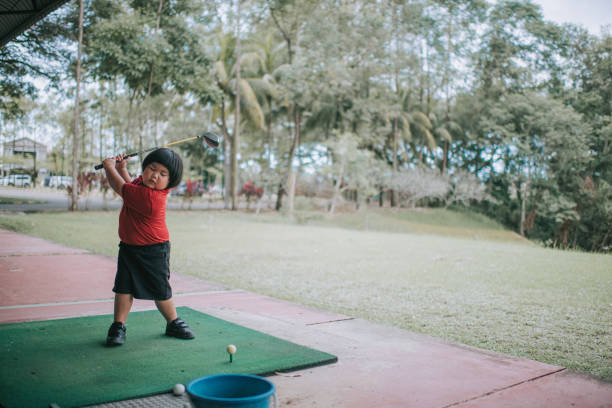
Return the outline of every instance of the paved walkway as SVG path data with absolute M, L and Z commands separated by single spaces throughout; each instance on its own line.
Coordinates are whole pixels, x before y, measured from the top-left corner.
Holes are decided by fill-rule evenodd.
M 410 407 L 427 408 L 456 407 L 463 408 L 499 407 L 510 408 L 572 407 L 593 408 L 612 407 L 612 385 L 585 375 L 570 372 L 561 367 L 499 354 L 465 346 L 363 320 L 303 307 L 295 304 L 241 290 L 227 288 L 217 284 L 174 273 L 171 278 L 177 306 L 187 306 L 205 313 L 297 343 L 337 355 L 338 363 L 269 377 L 276 385 L 280 407 Z M 0 229 L 0 323 L 41 320 L 112 313 L 113 306 L 111 290 L 116 260 Z M 157 396 L 102 405 L 98 407 L 190 407 L 187 398 L 163 394 Z M 154 310 L 153 302 L 135 301 L 134 310 Z

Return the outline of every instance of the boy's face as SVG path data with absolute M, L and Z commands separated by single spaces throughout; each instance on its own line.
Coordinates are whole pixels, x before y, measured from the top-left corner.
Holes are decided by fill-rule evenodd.
M 144 186 L 157 190 L 162 190 L 166 189 L 169 183 L 169 172 L 166 166 L 156 162 L 152 162 L 144 168 L 142 176 Z

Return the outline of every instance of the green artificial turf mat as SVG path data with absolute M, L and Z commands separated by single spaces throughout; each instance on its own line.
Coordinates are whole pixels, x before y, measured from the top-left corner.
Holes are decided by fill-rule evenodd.
M 299 345 L 204 314 L 181 306 L 177 312 L 190 326 L 196 334 L 195 340 L 180 340 L 164 336 L 165 321 L 158 311 L 132 312 L 127 321 L 127 340 L 123 346 L 110 348 L 104 346 L 107 331 L 113 317 L 108 315 L 0 325 L 1 363 L 0 372 L 0 402 L 5 408 L 48 407 L 50 403 L 56 403 L 63 408 L 103 403 L 167 392 L 177 383 L 187 384 L 191 380 L 207 375 L 225 373 L 245 373 L 262 375 L 335 362 L 335 356 Z M 227 344 L 236 344 L 237 351 L 231 364 L 226 349 Z

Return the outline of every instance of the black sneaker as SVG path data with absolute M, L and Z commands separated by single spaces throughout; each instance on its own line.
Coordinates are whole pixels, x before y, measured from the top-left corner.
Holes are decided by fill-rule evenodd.
M 106 343 L 107 346 L 117 346 L 121 345 L 125 342 L 126 336 L 126 327 L 123 323 L 119 322 L 115 322 L 109 327 Z
M 195 335 L 188 325 L 180 318 L 176 318 L 172 323 L 168 323 L 166 327 L 166 332 L 164 333 L 168 336 L 183 339 L 194 339 Z

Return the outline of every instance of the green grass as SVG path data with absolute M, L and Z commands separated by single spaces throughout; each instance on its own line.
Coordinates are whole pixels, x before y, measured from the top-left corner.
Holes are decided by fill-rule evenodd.
M 407 210 L 384 209 L 347 213 L 342 213 L 330 218 L 314 217 L 310 220 L 307 219 L 305 223 L 312 225 L 327 226 L 333 226 L 361 231 L 376 231 L 438 235 L 509 241 L 528 243 L 526 239 L 515 233 L 507 230 L 500 224 L 482 215 L 471 212 L 457 212 L 441 209 L 429 209 Z
M 448 211 L 372 211 L 341 215 L 329 219 L 321 214 L 301 213 L 292 223 L 283 217 L 269 213 L 258 216 L 242 213 L 216 212 L 169 212 L 167 221 L 171 232 L 173 270 L 224 284 L 315 307 L 375 321 L 473 346 L 562 366 L 612 380 L 612 256 L 540 248 L 482 217 Z M 61 243 L 116 257 L 118 212 L 86 212 L 74 214 L 35 214 L 24 216 L 0 217 L 0 224 Z
M 4 197 L 0 197 L 0 204 L 14 204 L 18 205 L 29 204 L 39 204 L 46 203 L 46 201 L 42 200 L 29 199 L 25 198 Z

